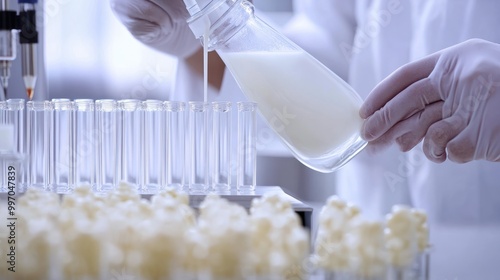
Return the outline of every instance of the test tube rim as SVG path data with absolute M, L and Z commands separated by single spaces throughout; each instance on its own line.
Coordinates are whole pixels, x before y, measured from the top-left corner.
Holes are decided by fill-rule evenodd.
M 165 106 L 165 110 L 171 112 L 181 112 L 185 110 L 186 104 L 185 102 L 181 101 L 165 101 L 164 104 Z
M 23 110 L 25 105 L 25 100 L 23 99 L 9 99 L 5 101 L 6 107 L 5 109 L 8 110 Z
M 76 111 L 81 111 L 85 112 L 94 111 L 94 101 L 91 99 L 75 99 L 73 102 L 75 110 Z
M 257 104 L 256 102 L 246 101 L 239 101 L 241 102 L 237 102 L 237 106 L 239 111 L 255 111 L 257 108 Z
M 28 101 L 26 104 L 28 110 L 31 111 L 48 111 L 53 110 L 53 103 L 50 101 L 46 100 L 40 101 L 35 101 Z
M 218 112 L 227 112 L 231 110 L 232 106 L 232 102 L 228 101 L 216 101 L 212 102 L 212 107 L 213 111 Z
M 99 99 L 95 101 L 95 110 L 97 111 L 108 112 L 112 112 L 117 110 L 118 108 L 118 103 L 116 100 L 112 99 Z
M 141 101 L 136 99 L 122 99 L 124 100 L 119 100 L 118 103 L 119 109 L 121 109 L 123 111 L 136 111 L 141 109 Z
M 53 109 L 56 111 L 65 111 L 72 110 L 73 108 L 72 102 L 68 99 L 64 99 L 52 99 Z
M 155 100 L 151 99 L 150 100 L 146 100 L 142 102 L 142 106 L 143 110 L 148 111 L 163 111 L 165 107 L 163 102 L 159 100 Z
M 208 107 L 209 109 L 209 104 L 208 102 L 200 101 L 189 101 L 189 107 L 191 111 L 198 112 L 202 112 L 207 111 Z

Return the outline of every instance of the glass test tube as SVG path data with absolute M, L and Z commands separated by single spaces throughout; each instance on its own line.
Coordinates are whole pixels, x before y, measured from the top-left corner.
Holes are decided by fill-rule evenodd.
M 144 187 L 144 181 L 142 176 L 143 172 L 142 150 L 143 146 L 141 139 L 143 134 L 141 130 L 142 116 L 141 101 L 137 100 L 129 99 L 118 101 L 119 107 L 121 111 L 120 125 L 119 126 L 120 132 L 119 136 L 120 150 L 120 159 L 118 164 L 121 166 L 120 174 L 121 180 L 134 186 L 141 189 Z
M 1 125 L 6 123 L 5 119 L 6 109 L 6 102 L 2 100 L 1 102 L 0 100 L 0 125 Z M 4 177 L 4 173 L 6 173 L 4 168 L 4 164 L 3 160 L 0 160 L 0 190 L 4 190 L 5 188 Z M 0 139 L 1 142 L 4 139 Z M 8 141 L 6 138 L 5 141 Z M 1 144 L 4 145 L 4 143 Z
M 165 138 L 164 140 L 165 133 L 164 106 L 162 101 L 154 100 L 147 100 L 142 102 L 144 118 L 144 174 L 145 186 L 150 190 L 157 190 L 166 183 L 161 179 L 165 177 L 166 170 L 165 165 Z
M 186 132 L 185 129 L 185 103 L 178 101 L 166 101 L 164 102 L 166 113 L 166 158 L 166 186 L 180 190 L 184 187 L 185 172 L 186 168 L 185 137 Z
M 74 186 L 87 185 L 93 188 L 95 184 L 97 137 L 94 125 L 94 102 L 90 99 L 77 99 L 73 101 L 74 108 L 73 127 L 74 143 L 73 141 L 74 161 Z
M 6 105 L 6 102 L 4 101 L 0 101 L 0 124 L 5 124 Z
M 14 125 L 14 152 L 20 155 L 25 154 L 25 129 L 26 131 L 25 122 L 25 103 L 24 99 L 7 99 L 5 105 L 5 109 L 4 121 L 6 124 L 10 124 Z M 16 167 L 17 171 L 16 178 L 18 187 L 24 187 L 26 182 L 25 177 L 24 165 L 20 164 Z M 2 170 L 8 167 L 4 166 Z
M 238 148 L 237 153 L 238 158 L 237 185 L 238 191 L 254 191 L 256 184 L 256 114 L 257 104 L 253 102 L 237 102 L 238 110 Z
M 119 177 L 119 168 L 120 164 L 117 150 L 118 114 L 118 105 L 117 101 L 109 99 L 95 100 L 97 139 L 97 155 L 96 186 L 98 191 L 106 191 L 114 189 L 117 186 Z
M 50 170 L 52 167 L 50 159 L 51 128 L 53 113 L 53 104 L 49 101 L 29 101 L 27 104 L 27 139 L 28 147 L 27 182 L 29 187 L 41 188 L 45 189 L 49 187 Z
M 231 158 L 230 153 L 231 129 L 231 102 L 212 102 L 212 148 L 211 150 L 213 154 L 211 163 L 212 169 L 212 188 L 217 191 L 229 191 L 231 187 L 231 181 L 230 162 Z
M 208 103 L 193 101 L 189 103 L 189 145 L 188 150 L 190 159 L 189 164 L 189 187 L 190 191 L 203 191 L 207 190 L 209 181 L 208 164 Z
M 50 164 L 52 169 L 49 184 L 53 191 L 59 193 L 66 193 L 71 191 L 73 187 L 72 183 L 74 182 L 74 160 L 72 148 L 73 139 L 72 122 L 73 103 L 68 99 L 52 99 L 53 109 L 53 120 L 52 135 Z

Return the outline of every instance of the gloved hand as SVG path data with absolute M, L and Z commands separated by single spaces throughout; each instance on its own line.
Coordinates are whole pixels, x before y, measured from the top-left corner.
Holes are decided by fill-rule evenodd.
M 186 21 L 189 15 L 185 6 L 182 0 L 110 0 L 111 8 L 122 23 L 126 26 L 133 36 L 143 43 L 159 51 L 180 57 L 188 57 L 201 47 L 201 43 L 195 38 Z
M 366 119 L 362 131 L 362 137 L 369 141 L 369 146 L 380 147 L 395 140 L 403 151 L 409 151 L 424 138 L 423 149 L 427 158 L 435 162 L 444 162 L 446 158 L 459 163 L 482 159 L 500 162 L 500 45 L 482 40 L 473 39 L 440 51 L 420 60 L 401 67 L 374 88 L 360 109 L 360 116 Z

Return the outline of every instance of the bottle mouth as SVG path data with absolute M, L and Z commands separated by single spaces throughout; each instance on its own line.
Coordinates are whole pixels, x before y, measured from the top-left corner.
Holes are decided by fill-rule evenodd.
M 223 1 L 212 1 L 207 5 L 200 9 L 198 5 L 194 6 L 188 7 L 191 17 L 186 20 L 196 38 L 200 38 L 207 34 L 209 34 L 220 25 L 221 20 L 220 19 L 224 18 L 226 14 L 230 12 L 233 8 L 245 0 L 225 0 Z

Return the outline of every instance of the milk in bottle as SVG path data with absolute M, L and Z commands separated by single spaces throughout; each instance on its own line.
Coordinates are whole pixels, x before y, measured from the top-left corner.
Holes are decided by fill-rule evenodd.
M 245 0 L 203 0 L 203 5 L 197 6 L 193 0 L 184 0 L 192 16 L 188 21 L 195 36 L 203 38 L 208 50 L 216 50 L 249 100 L 256 102 L 260 113 L 269 125 L 281 138 L 298 160 L 313 169 L 323 172 L 332 172 L 346 163 L 360 151 L 367 143 L 360 138 L 361 119 L 358 113 L 362 100 L 352 88 L 334 73 L 310 55 L 281 34 L 253 15 L 253 5 Z

